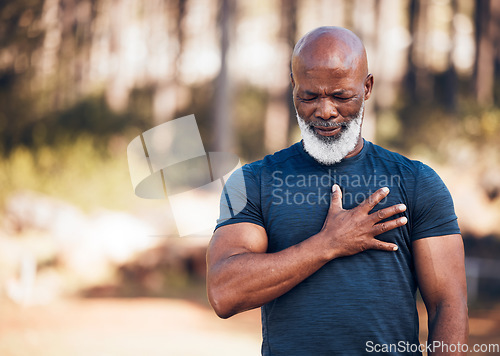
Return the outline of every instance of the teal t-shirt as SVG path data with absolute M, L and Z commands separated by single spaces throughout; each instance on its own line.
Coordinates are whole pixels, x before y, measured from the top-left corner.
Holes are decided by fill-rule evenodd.
M 242 222 L 254 223 L 265 228 L 268 238 L 268 253 L 277 252 L 303 241 L 321 230 L 328 210 L 332 184 L 337 183 L 343 189 L 343 209 L 354 208 L 378 189 L 385 186 L 390 188 L 389 194 L 373 211 L 404 202 L 408 209 L 402 214 L 409 219 L 406 225 L 377 236 L 381 240 L 395 243 L 400 248 L 395 252 L 370 250 L 351 256 L 333 260 L 285 294 L 262 306 L 263 355 L 350 355 L 373 354 L 375 350 L 385 350 L 384 354 L 403 355 L 420 355 L 418 333 L 419 329 L 416 301 L 417 284 L 412 253 L 412 242 L 422 238 L 460 233 L 450 193 L 438 175 L 427 165 L 382 148 L 365 140 L 363 150 L 357 155 L 330 166 L 320 164 L 305 152 L 301 142 L 258 161 L 244 166 L 229 178 L 221 198 L 221 213 L 217 227 Z

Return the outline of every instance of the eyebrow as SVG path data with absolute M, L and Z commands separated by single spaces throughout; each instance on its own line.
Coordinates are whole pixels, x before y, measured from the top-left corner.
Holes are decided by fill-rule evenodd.
M 348 94 L 350 93 L 349 90 L 341 89 L 337 89 L 339 90 L 332 91 L 334 92 L 328 95 L 342 95 L 347 93 Z M 313 96 L 317 96 L 318 94 L 318 93 L 308 90 L 304 90 L 303 94 L 304 93 L 306 95 Z

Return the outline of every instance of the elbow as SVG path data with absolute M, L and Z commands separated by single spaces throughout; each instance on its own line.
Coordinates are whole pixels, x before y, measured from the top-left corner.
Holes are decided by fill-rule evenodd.
M 234 303 L 232 303 L 228 295 L 228 293 L 223 291 L 223 288 L 207 285 L 207 291 L 208 299 L 217 316 L 223 319 L 229 318 L 237 313 Z
M 227 319 L 236 314 L 236 313 L 231 311 L 231 309 L 219 304 L 210 302 L 217 316 L 222 319 Z

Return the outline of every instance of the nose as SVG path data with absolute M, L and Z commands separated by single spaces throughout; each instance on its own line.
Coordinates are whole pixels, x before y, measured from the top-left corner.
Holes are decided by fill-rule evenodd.
M 339 114 L 335 105 L 329 98 L 322 98 L 319 102 L 315 112 L 315 117 L 326 121 L 328 120 L 337 118 Z

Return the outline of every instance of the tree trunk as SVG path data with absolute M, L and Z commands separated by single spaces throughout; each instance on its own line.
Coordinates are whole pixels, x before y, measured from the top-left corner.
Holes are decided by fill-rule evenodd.
M 220 65 L 220 70 L 215 82 L 216 88 L 215 87 L 214 133 L 215 141 L 214 146 L 216 151 L 225 152 L 233 150 L 234 141 L 234 134 L 233 127 L 231 123 L 230 94 L 230 84 L 228 76 L 227 55 L 230 43 L 229 37 L 231 16 L 231 7 L 230 0 L 220 0 L 219 27 L 220 25 L 220 54 L 221 58 Z
M 290 125 L 290 118 L 295 116 L 290 100 L 291 95 L 290 80 L 290 59 L 295 40 L 296 28 L 296 16 L 297 0 L 281 0 L 281 27 L 277 42 L 277 48 L 282 49 L 283 53 L 277 53 L 277 59 L 282 59 L 276 61 L 276 69 L 279 79 L 269 83 L 269 100 L 266 113 L 264 132 L 264 142 L 266 150 L 269 153 L 285 148 L 288 144 L 288 140 Z
M 475 18 L 476 26 L 476 52 L 475 75 L 475 82 L 476 98 L 479 104 L 485 106 L 489 106 L 493 105 L 494 97 L 495 61 L 495 44 L 498 28 L 497 22 L 499 17 L 500 9 L 498 1 L 482 0 L 476 0 L 476 14 Z

